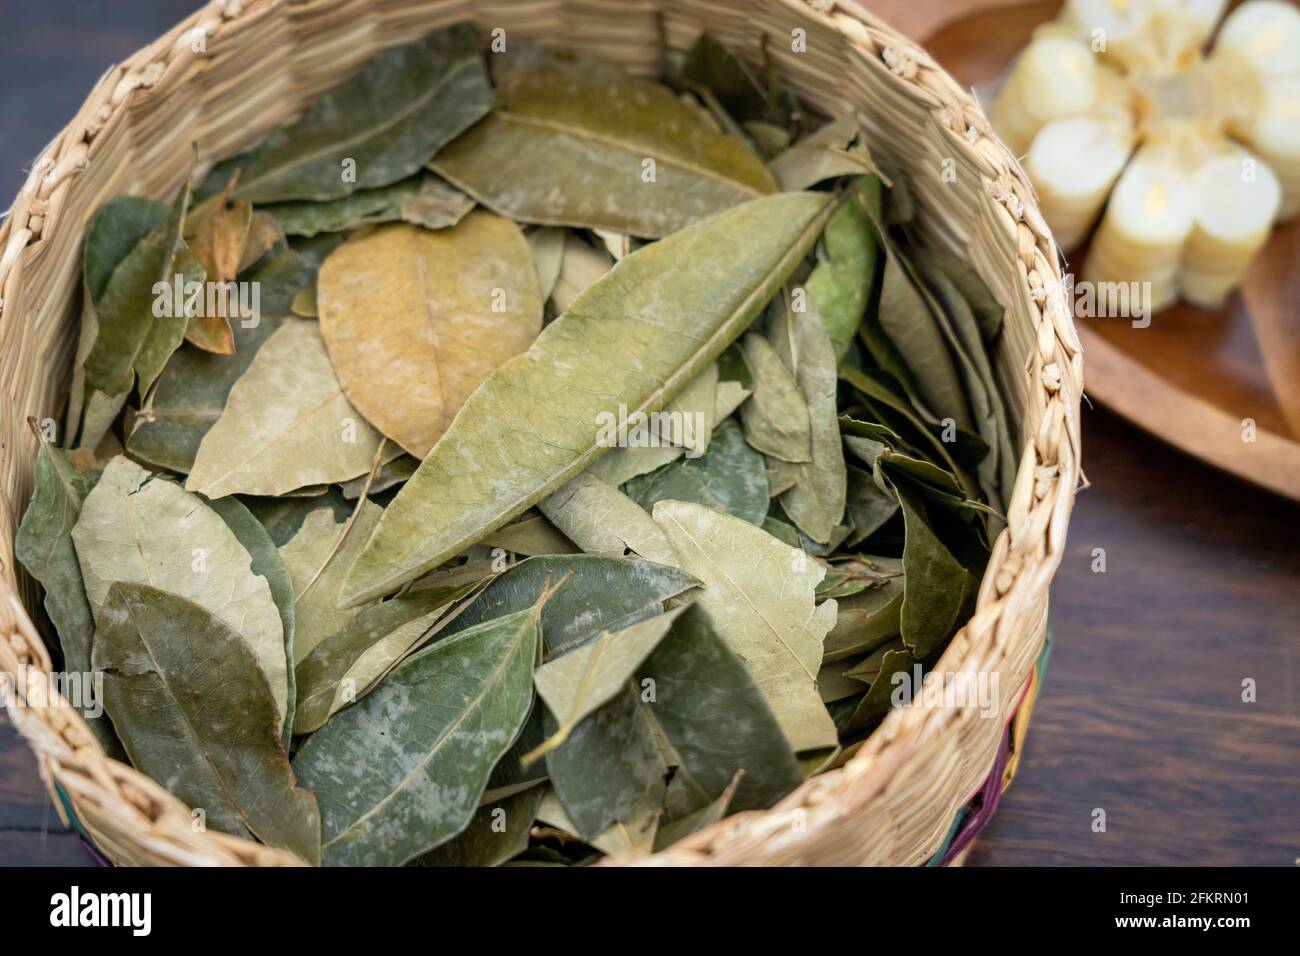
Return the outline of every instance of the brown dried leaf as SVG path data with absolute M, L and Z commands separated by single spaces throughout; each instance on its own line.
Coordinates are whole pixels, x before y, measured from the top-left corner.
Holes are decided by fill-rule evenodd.
M 529 246 L 517 225 L 481 210 L 471 214 L 454 227 L 436 232 L 405 224 L 386 226 L 348 240 L 327 258 L 318 277 L 317 300 L 321 330 L 344 391 L 366 418 L 410 453 L 423 459 L 449 425 L 465 400 L 493 370 L 528 347 L 541 329 L 543 304 Z

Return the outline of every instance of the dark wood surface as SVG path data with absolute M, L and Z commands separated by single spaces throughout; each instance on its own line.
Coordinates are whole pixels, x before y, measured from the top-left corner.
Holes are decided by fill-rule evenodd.
M 1078 495 L 1065 558 L 1052 587 L 1054 648 L 1019 775 L 972 857 L 972 863 L 1293 865 L 1300 860 L 1300 582 L 1300 506 L 1250 486 L 1164 446 L 1105 411 L 1084 411 L 1084 467 L 1093 485 Z M 1091 831 L 1093 809 L 1106 810 L 1106 833 Z M 1257 703 L 1242 702 L 1243 680 L 1255 681 Z M 1094 573 L 1094 549 L 1105 551 L 1106 572 Z
M 1018 777 L 970 859 L 970 864 L 1156 864 L 1295 865 L 1300 852 L 1300 507 L 1239 482 L 1162 445 L 1104 411 L 1085 411 L 1085 467 L 1093 486 L 1079 493 L 1065 558 L 1053 588 L 1054 650 Z M 106 66 L 156 36 L 192 6 L 181 0 L 65 0 L 56 5 L 4 3 L 0 37 L 0 195 L 14 195 L 32 158 L 74 111 Z M 12 728 L 0 721 L 0 864 L 88 865 L 75 836 L 63 829 L 38 777 L 34 760 Z M 1242 703 L 1242 680 L 1257 682 L 1257 703 Z M 1106 832 L 1091 829 L 1097 807 L 1106 812 Z M 1105 550 L 1106 572 L 1092 571 L 1097 548 Z

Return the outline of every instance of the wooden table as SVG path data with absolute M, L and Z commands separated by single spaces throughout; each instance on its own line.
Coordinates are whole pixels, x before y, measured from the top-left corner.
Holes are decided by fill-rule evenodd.
M 1295 864 L 1300 855 L 1300 507 L 1242 484 L 1163 446 L 1105 412 L 1088 410 L 1084 415 L 1085 469 L 1093 486 L 1080 493 L 1071 527 L 1069 549 L 1053 588 L 1054 650 L 1019 775 L 968 862 L 977 865 L 1054 864 Z M 193 7 L 187 0 L 70 0 L 59 5 L 25 4 L 7 7 L 0 46 L 0 194 L 11 197 L 22 183 L 22 169 L 74 111 L 108 62 L 125 57 Z M 0 864 L 87 865 L 77 839 L 60 826 L 24 744 L 0 717 Z M 920 29 L 931 14 L 959 0 L 906 0 L 917 11 L 899 25 Z M 1242 703 L 1242 681 L 1255 681 L 1258 702 Z M 1091 829 L 1097 807 L 1106 811 L 1106 832 Z M 1105 549 L 1105 573 L 1093 572 L 1095 549 Z M 879 10 L 903 0 L 880 0 Z

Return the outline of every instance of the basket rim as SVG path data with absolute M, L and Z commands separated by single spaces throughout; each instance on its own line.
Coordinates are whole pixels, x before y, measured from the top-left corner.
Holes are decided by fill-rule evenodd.
M 1018 294 L 1038 332 L 1026 365 L 1031 396 L 1024 415 L 1038 426 L 1027 437 L 1007 507 L 1007 526 L 995 541 L 971 619 L 957 632 L 931 674 L 940 675 L 1005 661 L 1014 621 L 1045 601 L 1049 583 L 1062 558 L 1074 495 L 1081 482 L 1079 405 L 1083 390 L 1082 351 L 1064 296 L 1059 254 L 1020 163 L 996 137 L 979 104 L 916 44 L 852 0 L 774 0 L 802 16 L 819 18 L 842 34 L 851 49 L 928 112 L 949 143 L 984 172 L 983 187 L 1018 252 Z M 79 714 L 54 693 L 30 694 L 20 679 L 6 699 L 10 719 L 31 746 L 48 789 L 62 789 L 71 803 L 97 806 L 114 825 L 111 833 L 78 814 L 95 842 L 110 848 L 124 844 L 144 848 L 152 857 L 181 865 L 301 865 L 291 854 L 213 831 L 194 832 L 189 809 L 145 775 L 106 756 Z M 195 60 L 188 39 L 195 28 L 204 30 L 210 51 L 234 22 L 241 27 L 286 4 L 289 0 L 213 0 L 159 38 L 105 73 L 73 119 L 39 155 L 0 229 L 0 322 L 6 318 L 4 302 L 18 302 L 25 253 L 51 236 L 70 183 L 90 165 L 96 135 L 142 91 L 160 92 L 185 80 L 183 67 Z M 941 709 L 897 708 L 844 765 L 808 780 L 774 808 L 731 816 L 655 855 L 629 862 L 705 865 L 788 832 L 813 833 L 884 793 L 893 772 L 963 717 Z M 19 596 L 16 568 L 0 561 L 0 641 L 0 670 L 17 678 L 28 667 L 50 673 L 51 659 Z M 979 777 L 982 782 L 998 756 L 993 752 Z

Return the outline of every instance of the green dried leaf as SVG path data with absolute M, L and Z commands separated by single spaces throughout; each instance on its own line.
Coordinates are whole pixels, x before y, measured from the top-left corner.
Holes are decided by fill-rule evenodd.
M 658 410 L 714 359 L 751 319 L 805 254 L 828 211 L 828 198 L 811 194 L 782 194 L 737 207 L 635 252 L 577 300 L 565 314 L 545 328 L 531 348 L 502 366 L 472 395 L 441 440 L 390 505 L 372 539 L 351 570 L 343 599 L 354 604 L 390 591 L 432 569 L 508 521 L 582 471 L 605 450 L 598 441 L 605 418 L 619 415 L 621 405 L 637 413 Z M 509 479 L 484 484 L 477 474 L 507 475 Z M 748 237 L 743 255 L 736 254 L 740 237 Z
M 880 328 L 896 349 L 929 408 L 939 416 L 952 418 L 960 428 L 970 430 L 972 423 L 967 397 L 949 349 L 941 319 L 935 315 L 901 250 L 890 237 L 884 224 L 875 219 L 876 233 L 885 253 L 884 271 L 877 313 Z M 861 192 L 855 189 L 850 194 L 850 201 L 865 203 Z
M 578 724 L 622 690 L 640 666 L 664 637 L 684 608 L 679 608 L 656 617 L 643 620 L 617 631 L 606 632 L 590 643 L 549 661 L 535 672 L 534 681 L 539 694 L 558 723 L 558 728 L 539 746 L 523 757 L 525 763 L 532 762 L 565 742 Z
M 880 466 L 889 468 L 896 474 L 903 474 L 928 490 L 932 489 L 948 495 L 960 496 L 962 489 L 956 477 L 950 472 L 927 460 L 896 451 L 888 445 L 870 438 L 862 437 L 845 433 L 844 442 L 855 455 L 874 469 Z
M 827 661 L 838 660 L 872 652 L 882 644 L 899 636 L 901 628 L 901 612 L 904 583 L 901 578 L 897 589 L 882 593 L 868 592 L 881 603 L 877 609 L 857 608 L 847 608 L 841 611 L 841 619 L 837 621 L 837 627 L 827 636 L 826 647 Z
M 770 70 L 765 78 L 761 78 L 711 35 L 703 32 L 687 52 L 680 79 L 681 84 L 691 89 L 700 89 L 710 91 L 730 116 L 741 122 L 758 120 L 785 127 L 790 125 L 797 106 L 793 97 Z
M 286 667 L 287 694 L 282 739 L 287 749 L 295 731 L 293 717 L 297 699 L 297 691 L 294 670 L 293 644 L 295 629 L 295 603 L 292 581 L 268 532 L 246 506 L 234 497 L 206 502 L 223 520 L 250 556 L 252 573 L 265 577 L 281 621 Z
M 829 705 L 862 695 L 867 691 L 869 682 L 860 680 L 847 674 L 859 663 L 860 657 L 824 663 L 818 675 L 817 682 L 819 694 L 824 703 Z
M 903 557 L 905 587 L 901 613 L 901 634 L 906 647 L 916 659 L 923 660 L 944 644 L 956 628 L 979 581 L 953 556 L 928 526 L 923 504 L 912 490 L 901 484 L 894 484 L 905 524 L 905 545 Z
M 413 474 L 419 464 L 419 459 L 412 456 L 403 454 L 381 465 L 370 484 L 369 494 L 373 496 L 402 484 Z M 369 473 L 342 483 L 339 487 L 344 498 L 354 500 L 360 497 L 370 477 Z
M 736 131 L 743 134 L 743 130 L 730 117 L 726 117 L 727 125 L 723 123 L 725 112 L 717 102 L 715 97 L 710 96 L 711 102 L 704 102 L 704 96 L 698 93 L 686 92 L 680 92 L 677 97 L 678 101 L 691 110 L 713 131 L 734 136 Z M 741 142 L 745 141 L 748 137 L 741 135 Z M 680 86 L 678 82 L 672 86 Z
M 766 471 L 771 497 L 778 498 L 793 488 L 798 479 L 797 466 L 793 463 L 786 462 L 776 458 L 766 458 Z
M 757 155 L 757 148 L 742 125 L 730 115 L 711 90 L 697 86 L 692 88 L 695 98 L 701 102 L 704 111 L 712 121 L 712 125 L 725 134 L 743 144 L 747 150 Z M 688 96 L 684 94 L 680 99 L 685 102 Z
M 484 205 L 502 215 L 522 222 L 605 229 L 642 237 L 661 237 L 740 203 L 773 192 L 775 185 L 758 157 L 735 140 L 714 131 L 664 86 L 628 75 L 611 64 L 587 60 L 569 60 L 540 49 L 524 48 L 493 58 L 494 78 L 504 105 L 437 154 L 431 167 Z
M 604 249 L 597 249 L 570 232 L 566 237 L 560 267 L 550 297 L 557 313 L 565 313 L 581 293 L 594 284 L 613 268 L 615 261 Z
M 246 641 L 266 678 L 279 720 L 286 713 L 288 689 L 284 633 L 280 615 L 267 579 L 253 572 L 251 555 L 221 517 L 199 498 L 175 483 L 153 475 L 121 456 L 111 459 L 93 490 L 87 496 L 72 534 L 89 603 L 97 618 L 113 582 L 148 584 L 192 601 Z
M 284 248 L 246 278 L 259 284 L 260 310 L 256 321 L 235 321 L 232 326 L 236 352 L 226 357 L 183 346 L 171 356 L 126 442 L 131 455 L 151 465 L 188 474 L 204 437 L 221 415 L 233 386 L 248 368 L 264 343 L 269 339 L 289 313 L 289 303 L 295 291 L 310 278 L 308 268 L 295 252 Z
M 428 229 L 436 230 L 454 227 L 476 206 L 473 200 L 435 175 L 427 172 L 421 176 L 417 194 L 403 203 L 397 213 L 402 221 Z
M 737 381 L 719 381 L 715 397 L 714 416 L 714 422 L 723 422 L 732 415 L 752 393 L 750 389 L 746 388 Z
M 735 342 L 724 350 L 717 361 L 720 381 L 729 381 L 737 383 L 742 389 L 750 390 L 753 386 L 753 378 L 744 357 L 743 348 L 741 342 Z
M 285 235 L 309 238 L 352 229 L 367 224 L 402 221 L 433 230 L 454 226 L 475 207 L 474 201 L 433 174 L 424 172 L 375 189 L 362 189 L 341 198 L 323 202 L 306 201 L 275 203 L 265 207 L 265 212 L 275 218 Z
M 612 449 L 592 463 L 587 473 L 595 476 L 613 487 L 624 485 L 636 477 L 654 472 L 683 457 L 685 449 L 678 445 L 661 444 L 656 446 L 638 447 L 620 447 Z
M 679 570 L 639 560 L 577 555 L 534 557 L 515 565 L 493 579 L 479 596 L 449 626 L 446 633 L 453 634 L 482 622 L 529 607 L 545 589 L 547 580 L 556 582 L 571 574 L 566 584 L 543 609 L 542 625 L 546 659 L 551 659 L 583 645 L 604 632 L 621 629 L 663 612 L 663 602 L 682 594 L 699 583 Z
M 544 611 L 542 626 L 548 660 L 584 647 L 604 633 L 622 630 L 661 613 L 664 601 L 689 589 L 695 582 L 677 570 L 643 561 L 585 556 L 531 559 L 500 575 L 448 630 L 528 605 L 549 581 L 571 577 Z M 632 828 L 662 806 L 666 768 L 654 730 L 630 686 L 577 727 L 566 742 L 547 755 L 546 770 L 589 839 L 598 840 L 606 830 L 624 820 Z M 525 753 L 540 745 L 542 737 L 560 729 L 553 718 L 545 717 L 542 732 Z M 512 779 L 532 780 L 522 768 Z M 592 767 L 602 767 L 602 774 L 593 775 Z
M 315 863 L 320 859 L 320 818 L 314 796 L 297 785 L 279 736 L 276 705 L 250 648 L 235 630 L 197 604 L 144 583 L 115 581 L 107 592 L 94 641 L 93 662 L 104 675 L 105 705 L 135 766 L 162 783 L 186 805 L 203 811 L 208 825 L 239 836 L 252 836 Z
M 933 459 L 941 463 L 941 467 L 951 473 L 959 482 L 966 497 L 976 500 L 979 495 L 978 484 L 955 461 L 947 443 L 927 427 L 905 400 L 891 390 L 879 375 L 845 365 L 840 365 L 840 377 L 863 395 L 869 401 L 882 406 L 911 428 L 917 441 L 925 443 L 933 453 Z M 859 423 L 841 417 L 841 431 L 851 434 L 855 427 L 864 424 L 869 428 L 879 427 L 869 423 Z
M 768 511 L 769 491 L 763 456 L 751 448 L 746 442 L 740 428 L 733 421 L 724 421 L 714 432 L 708 451 L 700 458 L 683 458 L 655 472 L 632 479 L 627 486 L 627 494 L 647 511 L 652 511 L 656 503 L 663 500 L 676 500 L 692 502 L 733 515 L 755 525 L 761 525 Z
M 972 421 L 966 406 L 966 395 L 957 377 L 957 371 L 939 328 L 924 299 L 907 275 L 905 268 L 893 254 L 888 254 L 885 263 L 884 281 L 880 288 L 880 325 L 903 356 L 907 369 L 915 379 L 926 402 L 939 415 L 950 415 L 960 428 L 969 428 Z
M 167 217 L 168 207 L 163 203 L 131 196 L 121 196 L 108 200 L 91 217 L 84 244 L 84 277 L 80 335 L 74 364 L 65 423 L 65 445 L 73 448 L 82 423 L 83 411 L 89 403 L 97 419 L 86 428 L 86 440 L 81 445 L 97 446 L 125 402 L 127 392 L 112 397 L 92 390 L 87 396 L 84 364 L 97 336 L 98 326 L 95 305 L 102 296 L 113 272 L 130 251 Z
M 870 652 L 887 641 L 899 635 L 901 628 L 901 609 L 907 583 L 899 559 L 875 558 L 874 562 L 894 571 L 894 575 L 873 588 L 837 598 L 838 612 L 836 624 L 824 641 L 824 662 L 838 661 Z
M 501 528 L 484 538 L 483 545 L 494 548 L 503 548 L 514 553 L 529 556 L 578 553 L 580 549 L 562 533 L 543 515 L 526 513 L 520 519 Z
M 678 553 L 680 567 L 706 585 L 697 600 L 728 647 L 745 661 L 794 751 L 806 751 L 836 744 L 835 728 L 816 692 L 815 680 L 822 661 L 822 641 L 836 619 L 835 601 L 814 607 L 814 591 L 825 570 L 800 551 L 788 547 L 765 532 L 740 519 L 685 502 L 661 501 L 655 506 L 654 517 Z
M 532 711 L 509 751 L 503 756 L 494 769 L 480 805 L 482 807 L 528 789 L 542 789 L 539 785 L 547 780 L 545 762 L 524 766 L 522 757 L 545 740 L 544 707 L 535 702 Z
M 669 401 L 663 410 L 667 415 L 668 426 L 661 425 L 656 431 L 660 441 L 666 440 L 684 448 L 689 457 L 698 457 L 707 451 L 714 427 L 717 402 L 718 369 L 716 361 L 705 367 L 676 397 Z M 630 447 L 636 435 L 629 435 L 626 441 Z
M 568 238 L 568 231 L 559 227 L 538 227 L 528 231 L 527 238 L 539 281 L 541 295 L 544 301 L 550 299 L 558 281 L 562 270 Z
M 745 358 L 754 378 L 753 396 L 741 409 L 741 418 L 747 439 L 753 447 L 771 457 L 790 462 L 811 462 L 811 435 L 808 405 L 793 375 L 767 340 L 756 332 L 749 332 L 742 341 Z
M 492 106 L 492 92 L 479 54 L 475 27 L 464 23 L 431 32 L 419 40 L 387 50 L 367 61 L 355 76 L 322 95 L 297 122 L 275 129 L 252 150 L 219 164 L 204 182 L 203 196 L 211 195 L 224 186 L 234 169 L 242 170 L 232 197 L 262 203 L 296 200 L 322 201 L 340 198 L 357 190 L 387 186 L 419 171 L 437 151 L 485 115 Z
M 794 143 L 769 162 L 769 170 L 783 191 L 797 191 L 807 189 L 825 181 L 843 176 L 875 173 L 875 167 L 865 143 L 861 139 L 856 119 L 850 115 L 826 124 L 810 135 Z
M 202 440 L 185 487 L 214 499 L 231 494 L 278 495 L 309 485 L 344 481 L 369 471 L 382 437 L 357 411 L 344 395 L 315 322 L 289 317 L 264 344 L 249 367 L 231 389 L 224 411 Z
M 44 606 L 59 635 L 67 670 L 86 674 L 90 669 L 90 648 L 94 625 L 91 608 L 87 600 L 75 549 L 70 535 L 81 513 L 83 502 L 101 476 L 98 470 L 80 469 L 71 454 L 57 449 L 42 441 L 39 446 L 35 467 L 35 488 L 14 540 L 15 557 L 45 590 Z
M 797 549 L 801 547 L 800 536 L 796 529 L 788 523 L 770 515 L 765 517 L 761 525 L 762 529 L 775 538 L 790 547 Z
M 965 483 L 968 479 L 961 473 L 955 474 L 915 454 L 897 451 L 892 445 L 897 439 L 897 435 L 886 435 L 884 441 L 865 436 L 878 430 L 868 423 L 842 418 L 841 423 L 845 443 L 853 453 L 873 467 L 872 481 L 882 493 L 889 494 L 889 480 L 895 478 L 905 479 L 930 502 L 969 515 L 978 515 L 988 529 L 995 529 L 993 522 L 1005 521 L 1001 513 L 979 500 L 967 497 Z
M 305 734 L 319 729 L 331 715 L 364 696 L 391 667 L 426 637 L 452 604 L 472 591 L 475 584 L 461 587 L 420 591 L 361 609 L 336 632 L 318 642 L 301 660 L 295 669 L 300 689 L 294 723 L 296 733 Z
M 450 841 L 413 861 L 410 865 L 429 867 L 488 867 L 499 866 L 527 849 L 532 825 L 545 792 L 540 786 L 480 807 L 465 830 Z
M 500 572 L 502 564 L 495 555 L 491 558 L 476 558 L 468 551 L 464 560 L 450 563 L 411 584 L 411 590 L 422 590 L 435 587 L 449 587 L 469 583 L 477 583 L 489 579 Z
M 901 567 L 897 558 L 856 555 L 847 557 L 830 566 L 825 577 L 818 587 L 816 594 L 818 602 L 827 598 L 845 598 L 882 587 L 902 574 Z M 840 611 L 844 610 L 845 602 L 840 601 Z
M 881 177 L 890 183 L 890 188 L 884 198 L 884 222 L 890 226 L 904 226 L 910 223 L 915 216 L 916 207 L 907 179 L 898 174 L 898 169 L 890 160 L 882 165 Z
M 921 387 L 909 368 L 902 352 L 886 332 L 880 314 L 883 304 L 882 291 L 868 305 L 857 328 L 858 335 L 874 363 L 899 385 L 918 416 L 933 424 L 939 420 L 922 395 Z M 877 248 L 877 272 L 886 271 L 880 260 L 881 236 L 885 235 L 884 208 L 886 192 L 879 176 L 869 175 L 856 179 L 848 191 L 840 211 L 847 225 L 851 223 L 855 232 L 870 231 Z
M 674 552 L 648 513 L 634 500 L 589 472 L 583 472 L 537 504 L 539 509 L 567 537 L 586 553 L 621 558 L 627 549 L 656 563 L 671 564 L 674 559 Z
M 294 536 L 280 547 L 280 556 L 293 582 L 296 612 L 295 664 L 300 664 L 322 640 L 344 628 L 359 611 L 354 608 L 339 608 L 338 603 L 339 588 L 348 567 L 379 520 L 383 509 L 367 500 L 360 503 L 351 525 L 339 521 L 337 511 L 329 506 L 313 507 Z
M 378 687 L 354 706 L 340 712 L 304 743 L 293 762 L 302 783 L 319 795 L 322 809 L 322 861 L 328 865 L 401 865 L 455 837 L 469 825 L 496 762 L 506 753 L 528 715 L 532 700 L 532 675 L 540 638 L 540 620 L 545 594 L 534 607 L 490 621 L 427 647 L 394 669 Z
M 616 821 L 606 829 L 592 837 L 588 838 L 582 836 L 576 823 L 572 820 L 554 788 L 544 790 L 542 800 L 537 810 L 537 820 L 572 838 L 583 842 L 608 855 L 615 856 L 629 853 L 648 852 L 655 845 L 660 809 L 647 806 L 639 808 L 641 816 L 628 822 Z
M 1003 324 L 1005 310 L 975 271 L 964 261 L 946 249 L 938 248 L 925 248 L 922 254 L 928 268 L 942 272 L 958 289 L 970 308 L 976 320 L 984 342 L 991 342 L 998 336 Z
M 1012 443 L 1009 420 L 975 316 L 955 283 L 948 278 L 939 261 L 922 252 L 917 260 L 934 295 L 936 314 L 940 315 L 958 360 L 979 436 L 989 447 L 989 452 L 979 464 L 978 472 L 985 499 L 992 508 L 1001 509 L 1005 500 L 1003 488 L 1008 495 L 1014 483 L 1018 457 Z
M 766 161 L 773 159 L 790 146 L 792 139 L 790 131 L 786 128 L 762 121 L 749 121 L 742 123 L 744 131 L 760 156 Z
M 620 447 L 614 448 L 591 464 L 589 472 L 616 488 L 635 476 L 649 473 L 681 457 L 689 451 L 697 457 L 707 451 L 715 421 L 725 420 L 726 415 L 717 418 L 718 405 L 717 396 L 718 377 L 717 366 L 714 362 L 693 379 L 660 413 L 660 421 L 667 422 L 669 427 L 651 428 L 649 422 L 630 431 Z
M 824 546 L 829 544 L 845 513 L 846 495 L 846 475 L 838 421 L 836 356 L 826 330 L 813 308 L 803 312 L 788 307 L 772 331 L 777 352 L 792 372 L 807 405 L 810 434 L 810 462 L 793 465 L 794 486 L 780 496 L 783 509 L 805 535 Z
M 717 799 L 701 808 L 663 824 L 657 832 L 653 849 L 656 853 L 666 849 L 688 835 L 703 829 L 723 819 L 729 811 L 730 804 L 743 773 L 738 770 L 730 784 Z
M 58 634 L 66 671 L 81 675 L 90 675 L 94 617 L 82 582 L 81 571 L 71 534 L 80 514 L 84 500 L 99 479 L 99 470 L 80 468 L 72 455 L 41 441 L 35 462 L 34 491 L 14 540 L 14 556 L 45 590 L 44 607 Z M 120 758 L 125 755 L 107 718 L 91 716 L 93 701 L 85 698 L 81 713 L 109 756 Z M 94 686 L 83 679 L 83 695 Z
M 325 233 L 309 238 L 295 237 L 287 241 L 290 247 L 300 258 L 310 271 L 310 278 L 313 283 L 324 259 L 348 238 L 347 233 Z
M 591 844 L 605 849 L 618 842 L 653 844 L 653 821 L 664 805 L 667 768 L 656 731 L 634 685 L 628 684 L 608 702 L 575 727 L 565 742 L 545 756 L 550 782 L 572 824 L 572 830 Z M 557 721 L 548 714 L 544 726 L 549 737 L 560 729 Z M 628 833 L 642 835 L 642 839 L 621 840 L 609 838 Z
M 323 202 L 306 201 L 277 203 L 264 207 L 265 211 L 276 218 L 285 235 L 311 238 L 322 233 L 348 230 L 367 223 L 388 222 L 399 219 L 402 206 L 415 198 L 420 188 L 420 178 L 409 177 L 389 185 L 373 189 L 361 189 L 340 198 Z
M 96 390 L 90 389 L 85 392 L 85 400 L 80 429 L 80 437 L 76 444 L 77 448 L 95 452 L 101 445 L 111 434 L 111 429 L 130 394 L 129 391 L 111 396 Z
M 313 497 L 271 497 L 241 496 L 240 499 L 263 525 L 278 548 L 282 547 L 297 534 L 310 512 L 323 508 L 332 511 L 336 524 L 345 521 L 352 512 L 354 505 L 343 498 L 337 489 L 327 489 L 324 495 Z
M 114 397 L 129 392 L 138 379 L 140 394 L 146 394 L 168 359 L 184 339 L 187 318 L 179 302 L 155 316 L 156 286 L 160 282 L 172 285 L 173 261 L 180 243 L 189 197 L 188 176 L 181 186 L 165 218 L 130 250 L 113 271 L 100 298 L 94 300 L 98 324 L 97 334 L 85 360 L 85 386 Z
M 853 670 L 859 680 L 870 681 L 870 688 L 853 710 L 845 725 L 846 731 L 862 731 L 875 726 L 888 713 L 892 706 L 891 696 L 897 685 L 893 681 L 894 675 L 900 673 L 911 674 L 918 661 L 898 642 L 881 646 Z
M 854 338 L 868 305 L 879 266 L 879 246 L 874 229 L 861 203 L 856 201 L 857 194 L 870 179 L 864 177 L 846 194 L 829 221 L 817 249 L 818 263 L 806 281 L 805 286 L 830 337 L 836 360 L 843 358 Z
M 847 484 L 846 511 L 854 530 L 845 541 L 847 546 L 854 547 L 880 530 L 894 515 L 898 509 L 896 499 L 877 485 L 871 474 L 853 466 L 846 466 Z
M 136 246 L 166 219 L 170 208 L 166 204 L 150 199 L 131 196 L 119 196 L 108 200 L 98 208 L 88 224 L 84 248 L 84 273 L 85 289 L 94 303 L 102 298 L 114 272 Z
M 688 774 L 693 787 L 712 801 L 726 792 L 738 772 L 742 775 L 730 807 L 734 810 L 766 809 L 801 783 L 804 777 L 778 723 L 744 661 L 731 651 L 716 631 L 707 613 L 699 606 L 689 606 L 675 622 L 671 631 L 637 672 L 638 682 L 653 681 L 654 700 L 646 706 L 681 762 L 678 772 Z

